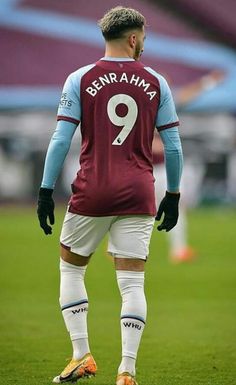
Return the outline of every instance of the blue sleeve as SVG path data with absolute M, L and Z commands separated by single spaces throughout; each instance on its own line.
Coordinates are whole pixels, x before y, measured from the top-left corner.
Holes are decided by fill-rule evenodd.
M 57 115 L 57 120 L 63 120 L 68 121 L 72 123 L 79 124 L 81 118 L 81 114 L 80 91 L 80 83 L 76 84 L 77 80 L 76 73 L 71 73 L 67 79 L 64 85 L 59 104 Z
M 57 119 L 67 121 L 74 123 L 78 125 L 81 119 L 81 102 L 80 97 L 81 79 L 88 71 L 94 67 L 94 64 L 93 64 L 82 67 L 76 71 L 69 75 L 64 85 L 59 105 L 57 115 Z
M 160 101 L 157 115 L 156 124 L 158 131 L 162 131 L 163 130 L 171 127 L 175 127 L 179 125 L 179 120 L 176 111 L 175 104 L 173 99 L 172 94 L 167 82 L 163 77 L 159 75 L 160 91 Z
M 58 121 L 56 129 L 51 139 L 47 152 L 45 162 L 42 182 L 41 187 L 45 188 L 54 189 L 55 184 L 63 165 L 66 156 L 69 150 L 71 142 L 77 126 L 77 124 L 65 121 Z
M 156 120 L 156 126 L 159 131 L 169 128 L 179 126 L 179 120 L 177 115 L 174 101 L 172 95 L 171 91 L 167 82 L 164 77 L 149 67 L 144 68 L 155 77 L 158 81 L 160 89 L 160 100 L 157 113 Z
M 167 182 L 167 190 L 170 192 L 179 192 L 179 189 L 182 172 L 183 164 L 183 156 L 181 143 L 179 135 L 178 128 L 174 127 L 166 130 L 160 131 L 160 136 L 164 146 L 165 164 L 166 168 Z

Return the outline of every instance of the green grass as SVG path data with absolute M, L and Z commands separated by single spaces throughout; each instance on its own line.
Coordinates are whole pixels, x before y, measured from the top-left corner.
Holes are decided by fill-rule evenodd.
M 236 212 L 232 210 L 202 209 L 191 212 L 189 216 L 191 244 L 198 249 L 199 257 L 194 263 L 174 266 L 169 263 L 167 256 L 166 234 L 154 232 L 151 244 L 151 250 L 146 272 L 146 292 L 148 300 L 148 319 L 141 346 L 137 366 L 137 378 L 140 385 L 236 385 Z M 1 209 L 0 223 L 1 233 L 1 262 L 0 275 L 1 283 L 0 298 L 1 302 L 0 333 L 0 385 L 50 385 L 52 377 L 60 372 L 71 353 L 71 348 L 58 305 L 58 292 L 59 280 L 58 259 L 59 253 L 58 240 L 63 211 L 57 210 L 57 221 L 53 236 L 44 236 L 38 226 L 33 209 L 28 208 L 10 208 Z M 86 279 L 90 302 L 89 320 L 90 344 L 99 367 L 98 375 L 91 381 L 81 380 L 81 384 L 107 385 L 114 384 L 117 367 L 120 359 L 120 337 L 119 322 L 120 300 L 112 264 L 105 254 L 105 241 L 98 249 L 89 266 Z

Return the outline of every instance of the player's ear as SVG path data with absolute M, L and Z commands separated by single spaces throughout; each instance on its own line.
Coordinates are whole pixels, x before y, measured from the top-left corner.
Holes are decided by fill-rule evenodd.
M 128 37 L 128 41 L 131 48 L 134 48 L 136 44 L 136 34 L 134 33 L 130 34 Z

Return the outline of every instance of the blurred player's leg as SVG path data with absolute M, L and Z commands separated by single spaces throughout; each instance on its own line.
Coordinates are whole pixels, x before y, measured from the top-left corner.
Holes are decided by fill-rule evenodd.
M 179 209 L 179 217 L 177 225 L 167 234 L 168 238 L 169 246 L 169 254 L 171 261 L 176 262 L 182 262 L 191 261 L 196 255 L 195 250 L 190 247 L 188 243 L 187 234 L 187 222 L 186 211 L 184 207 L 183 208 L 183 203 L 186 199 L 185 189 L 187 190 L 187 184 L 185 188 L 185 183 L 181 183 L 181 197 Z M 166 187 L 166 181 L 165 168 L 162 164 L 160 165 L 155 165 L 153 169 L 153 173 L 155 178 L 155 187 L 156 203 L 158 208 L 161 196 L 162 197 L 165 195 Z
M 170 245 L 170 259 L 174 262 L 183 262 L 192 260 L 195 256 L 195 251 L 188 245 L 187 238 L 187 229 L 186 231 L 187 224 L 187 220 L 185 210 L 182 208 L 180 208 L 179 215 L 178 223 L 177 224 L 168 234 L 169 241 Z
M 186 216 L 184 210 L 180 209 L 179 212 L 179 216 L 177 225 L 171 230 L 168 234 L 170 245 L 170 255 L 175 255 L 175 253 L 182 249 L 186 247 L 187 242 L 186 237 Z

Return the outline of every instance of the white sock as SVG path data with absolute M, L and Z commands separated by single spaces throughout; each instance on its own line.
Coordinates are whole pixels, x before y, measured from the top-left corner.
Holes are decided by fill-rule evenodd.
M 84 281 L 84 277 L 86 270 L 86 266 L 78 266 L 68 263 L 61 259 L 60 264 L 60 272 L 61 276 L 60 289 L 60 303 L 64 320 L 72 342 L 73 350 L 73 359 L 81 359 L 86 353 L 90 352 L 88 340 L 87 323 L 88 299 Z
M 122 349 L 122 360 L 117 373 L 128 372 L 133 375 L 135 375 L 135 367 L 138 350 L 145 324 L 147 309 L 146 300 L 144 290 L 144 272 L 139 272 L 118 270 L 116 271 L 118 284 L 122 298 L 121 321 Z

